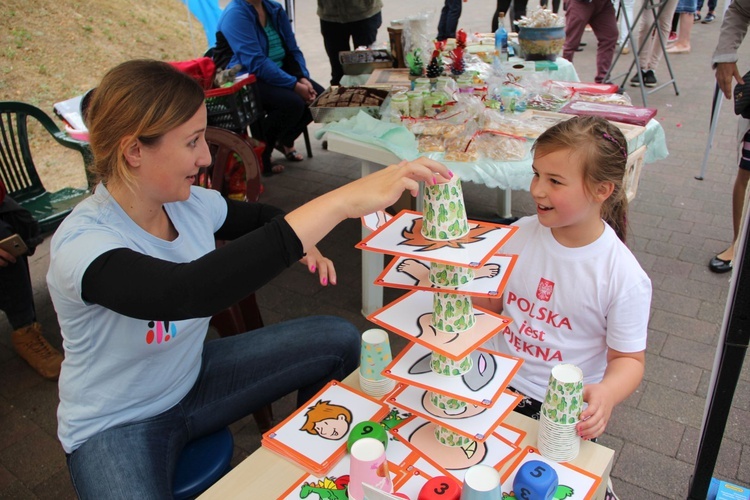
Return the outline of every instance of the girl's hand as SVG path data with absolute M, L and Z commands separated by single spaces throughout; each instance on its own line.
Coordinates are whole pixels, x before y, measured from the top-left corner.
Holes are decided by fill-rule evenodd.
M 454 175 L 442 164 L 423 156 L 411 162 L 404 161 L 373 173 L 341 188 L 345 199 L 346 207 L 346 218 L 357 218 L 363 216 L 392 205 L 399 199 L 404 190 L 410 191 L 413 196 L 417 196 L 419 188 L 419 180 L 431 185 L 447 182 Z
M 315 246 L 306 252 L 308 254 L 299 261 L 307 266 L 308 270 L 313 274 L 318 272 L 321 286 L 327 286 L 329 283 L 335 286 L 337 281 L 335 268 L 333 262 L 329 259 L 323 256 Z
M 580 415 L 580 421 L 576 427 L 577 434 L 583 439 L 588 440 L 601 436 L 605 430 L 616 402 L 612 399 L 609 391 L 601 384 L 590 384 L 584 386 L 584 391 L 583 395 L 584 401 L 588 403 L 588 407 Z

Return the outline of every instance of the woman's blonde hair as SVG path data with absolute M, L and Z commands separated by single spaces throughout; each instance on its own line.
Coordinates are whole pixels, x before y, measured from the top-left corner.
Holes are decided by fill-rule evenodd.
M 619 238 L 624 242 L 626 237 L 626 217 L 628 204 L 623 184 L 627 161 L 627 143 L 620 129 L 601 117 L 585 116 L 576 116 L 551 127 L 540 136 L 533 147 L 535 156 L 543 156 L 564 149 L 569 149 L 582 161 L 583 167 L 584 184 L 589 192 L 593 193 L 595 185 L 602 182 L 611 182 L 615 189 L 602 205 L 601 216 L 615 231 Z
M 106 182 L 115 179 L 132 188 L 132 179 L 124 154 L 129 139 L 137 139 L 147 145 L 155 145 L 164 134 L 188 121 L 198 110 L 204 101 L 204 93 L 201 87 L 193 78 L 164 62 L 153 60 L 132 60 L 120 64 L 107 72 L 99 85 L 94 91 L 86 115 L 94 163 L 90 170 L 96 181 Z

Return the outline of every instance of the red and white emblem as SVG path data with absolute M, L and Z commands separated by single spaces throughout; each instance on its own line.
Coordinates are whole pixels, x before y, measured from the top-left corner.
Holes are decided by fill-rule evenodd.
M 537 289 L 536 296 L 538 300 L 545 301 L 549 301 L 553 292 L 554 287 L 554 283 L 546 279 L 541 278 Z

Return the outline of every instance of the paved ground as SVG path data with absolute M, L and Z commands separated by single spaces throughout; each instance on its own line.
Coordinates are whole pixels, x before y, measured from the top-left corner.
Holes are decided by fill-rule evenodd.
M 646 376 L 638 391 L 616 410 L 602 443 L 616 451 L 612 478 L 621 499 L 685 498 L 695 459 L 705 400 L 729 285 L 728 276 L 711 274 L 705 264 L 731 240 L 730 191 L 736 169 L 734 133 L 736 120 L 728 103 L 724 104 L 705 180 L 695 181 L 706 145 L 713 79 L 709 61 L 720 27 L 718 23 L 694 26 L 691 55 L 674 55 L 671 61 L 681 93 L 677 97 L 670 86 L 649 96 L 649 106 L 658 108 L 658 117 L 666 132 L 671 156 L 643 170 L 637 198 L 630 208 L 630 245 L 653 282 L 654 294 L 650 324 Z M 0 498 L 73 498 L 62 451 L 56 439 L 57 385 L 40 379 L 15 354 L 10 345 L 10 326 L 0 317 Z M 324 252 L 337 262 L 339 285 L 323 289 L 317 286 L 301 266 L 288 270 L 257 294 L 266 324 L 316 313 L 332 313 L 348 318 L 364 330 L 370 325 L 359 313 L 360 289 L 360 253 L 352 247 L 359 240 L 359 221 L 345 221 L 320 244 Z M 360 175 L 356 160 L 321 150 L 316 140 L 313 159 L 289 165 L 285 174 L 268 179 L 263 201 L 289 209 Z M 744 364 L 714 475 L 748 487 L 750 483 L 750 363 Z M 297 13 L 299 38 L 315 79 L 324 84 L 328 81 L 328 67 L 312 2 L 300 2 Z M 48 260 L 48 240 L 31 260 L 39 318 L 51 343 L 60 346 L 59 329 L 44 281 Z M 482 186 L 467 184 L 464 191 L 471 216 L 494 217 L 494 192 Z M 492 9 L 490 2 L 475 0 L 465 3 L 461 25 L 469 31 L 488 31 Z M 233 425 L 236 447 L 235 464 L 259 446 L 258 430 L 251 417 Z M 573 61 L 582 80 L 592 80 L 596 40 L 589 31 L 583 36 L 588 45 Z M 385 0 L 384 20 L 415 14 L 441 2 L 414 0 L 403 7 L 393 0 Z M 513 214 L 522 216 L 532 211 L 527 192 L 519 191 L 513 194 Z M 291 409 L 289 397 L 274 404 L 275 418 L 280 419 Z M 669 79 L 664 63 L 656 73 L 661 82 Z M 616 69 L 625 69 L 632 56 L 626 56 Z M 640 95 L 627 88 L 636 104 L 641 104 Z M 747 60 L 748 50 L 742 50 L 740 60 Z M 404 343 L 392 336 L 396 348 Z M 397 295 L 388 290 L 386 300 Z M 383 26 L 381 40 L 388 40 Z

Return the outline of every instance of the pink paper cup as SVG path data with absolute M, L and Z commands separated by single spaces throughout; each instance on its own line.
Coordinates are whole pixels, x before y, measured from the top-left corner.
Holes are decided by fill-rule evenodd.
M 365 483 L 389 493 L 393 493 L 393 486 L 388 468 L 384 446 L 382 442 L 373 438 L 362 438 L 352 443 L 350 461 L 350 481 L 348 487 L 348 495 L 351 500 L 364 500 L 364 491 L 361 484 Z

